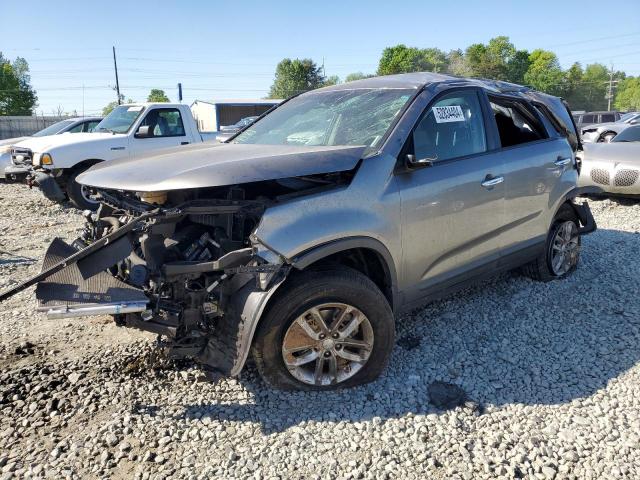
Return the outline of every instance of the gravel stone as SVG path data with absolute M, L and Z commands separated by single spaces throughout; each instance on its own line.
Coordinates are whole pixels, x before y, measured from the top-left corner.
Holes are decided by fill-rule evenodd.
M 396 319 L 398 345 L 382 378 L 367 385 L 329 393 L 273 391 L 266 387 L 250 364 L 238 379 L 224 379 L 215 384 L 200 381 L 201 371 L 189 364 L 159 359 L 153 355 L 154 335 L 115 326 L 110 317 L 49 320 L 35 310 L 33 287 L 0 304 L 0 478 L 69 478 L 202 479 L 206 478 L 325 479 L 443 478 L 460 479 L 640 479 L 640 210 L 640 203 L 605 200 L 590 202 L 599 230 L 583 239 L 580 268 L 565 280 L 541 284 L 509 272 Z M 81 211 L 47 202 L 37 190 L 18 185 L 0 183 L 0 289 L 6 289 L 40 270 L 43 254 L 55 235 L 72 242 L 82 227 Z M 467 397 L 451 409 L 433 406 L 433 384 L 452 384 Z

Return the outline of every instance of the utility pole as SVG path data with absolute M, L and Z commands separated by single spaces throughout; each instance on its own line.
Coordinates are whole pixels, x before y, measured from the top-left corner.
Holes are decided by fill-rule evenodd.
M 121 103 L 121 99 L 119 85 L 118 74 L 116 58 L 115 46 L 112 47 L 113 52 L 113 56 L 115 73 L 116 86 L 117 96 L 117 102 L 119 106 Z
M 613 92 L 614 84 L 617 84 L 617 79 L 615 82 L 613 79 L 614 72 L 613 67 L 613 62 L 611 65 L 610 75 L 610 79 L 608 83 L 608 89 L 606 97 L 608 101 L 608 105 L 607 110 L 611 112 L 611 103 L 613 96 Z

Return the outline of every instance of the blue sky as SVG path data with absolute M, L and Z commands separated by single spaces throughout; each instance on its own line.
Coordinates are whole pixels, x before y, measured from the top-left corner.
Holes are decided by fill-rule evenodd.
M 59 105 L 68 111 L 96 113 L 116 96 L 108 87 L 115 84 L 111 53 L 112 44 L 117 48 L 121 90 L 127 97 L 143 101 L 151 88 L 163 88 L 172 100 L 176 100 L 178 81 L 183 83 L 185 101 L 231 98 L 259 98 L 267 94 L 277 62 L 285 57 L 311 58 L 321 65 L 324 60 L 326 74 L 344 77 L 352 71 L 375 72 L 382 48 L 400 43 L 418 47 L 463 48 L 474 42 L 486 42 L 496 35 L 508 35 L 518 48 L 546 48 L 556 51 L 564 68 L 575 61 L 587 63 L 598 61 L 635 75 L 640 74 L 640 3 L 636 0 L 618 0 L 605 9 L 601 1 L 538 0 L 534 2 L 482 1 L 339 1 L 308 2 L 300 1 L 191 1 L 125 2 L 117 0 L 98 2 L 0 0 L 0 49 L 6 57 L 23 56 L 28 60 L 39 99 L 38 111 L 48 114 Z

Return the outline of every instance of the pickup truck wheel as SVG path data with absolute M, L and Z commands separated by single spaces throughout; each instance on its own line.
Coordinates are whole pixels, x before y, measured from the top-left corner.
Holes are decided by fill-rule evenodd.
M 71 174 L 68 178 L 66 186 L 66 193 L 71 201 L 78 209 L 96 211 L 100 203 L 89 197 L 87 188 L 83 186 L 76 181 L 76 178 L 82 171 L 78 171 Z
M 351 269 L 327 270 L 302 272 L 285 285 L 261 321 L 253 346 L 253 355 L 260 374 L 267 383 L 276 388 L 288 390 L 328 390 L 359 385 L 376 379 L 387 365 L 394 343 L 394 317 L 388 302 L 376 285 L 363 274 Z
M 578 267 L 581 240 L 579 232 L 579 222 L 573 210 L 565 204 L 560 210 L 555 218 L 548 235 L 544 253 L 539 258 L 523 267 L 523 273 L 535 280 L 546 282 L 568 276 Z

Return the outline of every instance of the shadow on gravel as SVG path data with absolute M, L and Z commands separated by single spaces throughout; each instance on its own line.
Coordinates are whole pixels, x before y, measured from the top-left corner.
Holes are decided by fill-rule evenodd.
M 0 250 L 0 265 L 17 264 L 22 264 L 29 265 L 34 263 L 37 260 L 32 258 L 12 254 L 12 253 Z M 10 258 L 3 258 L 7 256 Z
M 614 230 L 601 230 L 584 239 L 581 267 L 566 280 L 547 283 L 537 283 L 513 273 L 489 281 L 399 319 L 397 323 L 397 342 L 386 374 L 376 382 L 354 389 L 326 393 L 310 392 L 284 392 L 272 390 L 259 379 L 253 367 L 247 368 L 239 383 L 250 392 L 248 401 L 241 405 L 231 391 L 210 403 L 186 406 L 183 416 L 189 418 L 208 416 L 227 420 L 258 422 L 266 434 L 309 421 L 356 422 L 379 417 L 380 421 L 408 414 L 441 413 L 429 403 L 428 386 L 436 381 L 450 382 L 460 386 L 475 405 L 477 414 L 482 414 L 484 407 L 498 407 L 515 403 L 527 405 L 558 405 L 592 395 L 640 361 L 640 278 L 637 267 L 640 257 L 640 234 Z

